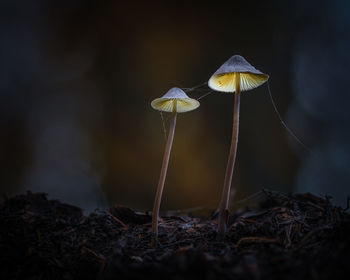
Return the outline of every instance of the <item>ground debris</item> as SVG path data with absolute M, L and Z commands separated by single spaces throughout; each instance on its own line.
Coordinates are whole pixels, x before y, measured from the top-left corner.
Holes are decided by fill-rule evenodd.
M 80 208 L 48 199 L 44 193 L 26 193 L 6 200 L 0 204 L 0 279 L 145 279 L 149 277 L 169 279 L 342 279 L 342 275 L 349 275 L 350 269 L 348 262 L 350 255 L 350 216 L 342 209 L 332 205 L 330 198 L 321 198 L 311 194 L 285 195 L 274 192 L 265 192 L 267 199 L 258 208 L 241 211 L 232 214 L 226 237 L 221 239 L 216 232 L 216 220 L 182 216 L 164 216 L 160 220 L 158 241 L 154 243 L 154 237 L 150 229 L 151 215 L 146 212 L 138 212 L 126 207 L 119 206 L 113 207 L 107 211 L 96 211 L 88 216 L 84 216 Z

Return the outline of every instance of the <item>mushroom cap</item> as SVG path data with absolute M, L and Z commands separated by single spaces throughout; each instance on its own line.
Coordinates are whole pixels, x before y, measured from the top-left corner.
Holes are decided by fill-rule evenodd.
M 189 97 L 187 95 L 184 91 L 179 88 L 175 87 L 173 87 L 164 95 L 160 98 L 154 99 L 151 103 L 152 108 L 153 108 L 160 111 L 167 112 L 173 112 L 175 104 L 176 104 L 176 106 L 175 111 L 178 113 L 182 113 L 194 110 L 200 106 L 200 103 L 196 100 Z
M 234 55 L 221 66 L 211 77 L 208 82 L 208 86 L 212 89 L 217 91 L 226 92 L 235 92 L 235 76 L 238 72 L 240 75 L 240 90 L 245 91 L 250 90 L 259 86 L 268 80 L 269 76 L 256 69 L 245 60 L 242 56 L 238 55 Z

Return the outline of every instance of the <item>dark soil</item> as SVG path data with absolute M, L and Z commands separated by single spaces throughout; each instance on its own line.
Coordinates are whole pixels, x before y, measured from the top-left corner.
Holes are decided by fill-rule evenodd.
M 266 200 L 260 207 L 234 213 L 229 220 L 229 229 L 224 239 L 217 236 L 215 216 L 209 219 L 203 219 L 186 216 L 163 217 L 160 225 L 158 242 L 154 242 L 150 227 L 151 218 L 148 213 L 136 212 L 126 207 L 116 207 L 106 211 L 97 211 L 86 217 L 79 208 L 53 200 L 47 200 L 46 195 L 41 193 L 30 193 L 5 200 L 0 206 L 0 279 L 153 279 L 198 279 L 348 279 L 350 272 L 350 215 L 343 209 L 332 206 L 331 201 L 309 194 L 288 196 L 266 192 Z

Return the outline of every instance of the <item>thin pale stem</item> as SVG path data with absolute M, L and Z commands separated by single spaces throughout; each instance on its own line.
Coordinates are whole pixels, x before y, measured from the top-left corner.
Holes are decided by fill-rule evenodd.
M 159 212 L 164 185 L 166 177 L 169 160 L 175 131 L 176 121 L 177 115 L 176 111 L 174 111 L 171 118 L 168 137 L 164 154 L 163 159 L 160 176 L 157 189 L 154 205 L 153 211 L 152 224 L 152 231 L 154 232 L 155 236 L 158 236 L 158 226 Z M 174 106 L 176 109 L 176 102 Z
M 220 235 L 224 235 L 226 231 L 228 216 L 229 201 L 232 179 L 234 168 L 237 150 L 238 139 L 239 129 L 239 122 L 240 100 L 240 74 L 236 72 L 235 77 L 235 88 L 236 86 L 235 94 L 235 98 L 233 118 L 233 126 L 232 139 L 229 157 L 226 169 L 224 184 L 219 211 L 218 231 Z

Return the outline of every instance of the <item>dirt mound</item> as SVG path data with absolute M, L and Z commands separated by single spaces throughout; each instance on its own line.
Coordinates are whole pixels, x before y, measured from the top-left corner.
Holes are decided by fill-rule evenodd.
M 29 193 L 5 200 L 0 206 L 0 279 L 147 279 L 151 277 L 158 279 L 284 279 L 340 279 L 350 274 L 350 215 L 343 209 L 333 206 L 329 200 L 309 194 L 287 196 L 266 191 L 266 201 L 259 207 L 235 213 L 230 218 L 229 229 L 225 238 L 218 237 L 216 230 L 216 217 L 205 219 L 186 216 L 177 216 L 163 217 L 160 224 L 158 241 L 154 242 L 153 236 L 150 230 L 151 217 L 148 213 L 140 212 L 124 207 L 115 207 L 107 211 L 96 211 L 86 217 L 79 208 L 53 200 L 47 200 L 45 193 Z

